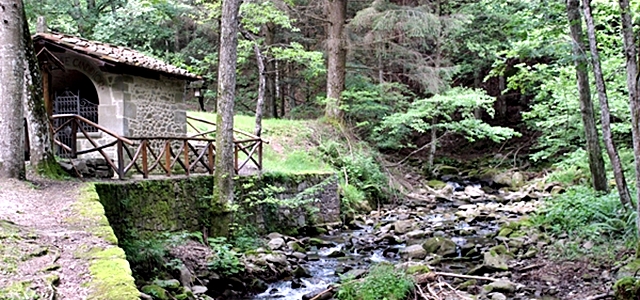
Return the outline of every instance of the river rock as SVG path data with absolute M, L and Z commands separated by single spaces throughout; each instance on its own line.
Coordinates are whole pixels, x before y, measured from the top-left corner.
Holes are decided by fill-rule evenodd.
M 203 294 L 207 292 L 207 287 L 198 285 L 194 285 L 191 290 L 194 295 Z
M 488 285 L 491 289 L 491 291 L 498 292 L 512 293 L 516 291 L 516 287 L 515 284 L 511 283 L 510 281 L 504 280 L 498 280 L 493 282 L 492 282 Z
M 299 242 L 295 241 L 290 241 L 286 243 L 289 249 L 296 252 L 305 252 L 305 250 Z
M 363 276 L 367 274 L 368 271 L 365 269 L 353 269 L 343 274 L 344 279 L 345 278 L 358 279 L 363 277 Z
M 442 189 L 447 185 L 445 182 L 438 180 L 431 180 L 426 183 L 427 185 L 428 186 L 436 190 L 438 190 Z
M 403 220 L 399 221 L 396 221 L 393 226 L 394 228 L 394 232 L 397 234 L 404 234 L 412 230 L 414 224 L 413 220 Z
M 170 299 L 168 295 L 166 290 L 161 287 L 157 285 L 146 285 L 141 288 L 140 291 L 145 294 L 154 296 L 154 299 L 161 300 L 168 300 Z
M 433 237 L 424 242 L 422 246 L 427 253 L 428 254 L 437 254 L 443 257 L 450 257 L 456 255 L 456 244 L 451 240 L 447 238 L 441 237 Z
M 176 291 L 181 288 L 180 282 L 176 279 L 172 279 L 168 280 L 154 280 L 152 285 L 156 285 L 164 289 L 171 291 Z
M 264 260 L 268 262 L 285 266 L 288 264 L 287 258 L 285 255 L 281 254 L 267 254 L 265 255 L 264 256 Z
M 497 254 L 496 252 L 490 251 L 484 253 L 484 266 L 487 270 L 492 271 L 506 271 L 508 270 L 507 259 L 504 255 Z
M 307 254 L 306 254 L 302 252 L 295 252 L 291 253 L 291 256 L 297 258 L 299 260 L 306 260 L 307 258 Z
M 405 235 L 408 240 L 411 240 L 420 239 L 426 236 L 427 234 L 428 233 L 424 230 L 414 230 L 409 232 Z
M 507 298 L 504 294 L 500 293 L 496 293 L 498 292 L 492 294 L 491 300 L 506 300 Z
M 191 288 L 191 287 L 194 277 L 193 275 L 186 265 L 182 264 L 175 269 L 174 270 L 174 276 L 177 277 L 181 285 L 187 288 Z
M 311 246 L 324 247 L 332 247 L 336 245 L 333 242 L 327 241 L 317 238 L 311 238 L 309 239 L 309 243 Z
M 480 188 L 473 186 L 466 186 L 464 190 L 464 193 L 468 196 L 472 198 L 479 198 L 484 196 L 486 194 Z
M 312 277 L 308 270 L 301 266 L 297 266 L 293 271 L 292 273 L 294 277 L 299 278 L 308 278 Z
M 625 277 L 634 277 L 638 274 L 640 274 L 640 259 L 636 259 L 620 268 L 618 272 L 616 274 L 616 280 L 619 280 Z
M 450 175 L 458 175 L 460 171 L 456 168 L 451 166 L 443 165 L 438 165 L 437 167 L 436 165 L 432 172 L 436 177 L 440 177 Z
M 411 245 L 401 249 L 399 253 L 400 253 L 401 257 L 408 259 L 423 259 L 426 257 L 427 253 L 423 247 L 422 245 Z
M 268 243 L 268 247 L 272 250 L 279 250 L 283 248 L 285 244 L 285 242 L 283 238 L 279 237 L 277 238 L 271 239 Z
M 271 240 L 273 239 L 280 238 L 284 239 L 284 235 L 281 234 L 276 232 L 272 232 L 267 235 L 267 238 Z

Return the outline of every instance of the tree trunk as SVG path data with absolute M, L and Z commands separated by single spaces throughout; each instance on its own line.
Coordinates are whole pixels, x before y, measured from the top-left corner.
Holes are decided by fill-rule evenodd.
M 256 105 L 255 122 L 255 129 L 254 134 L 257 136 L 261 136 L 262 126 L 262 122 L 265 99 L 266 79 L 264 59 L 262 55 L 261 51 L 258 45 L 254 42 L 254 50 L 256 57 L 258 67 L 259 75 L 259 79 L 258 96 Z
M 240 4 L 240 0 L 223 0 L 222 6 L 218 77 L 218 88 L 216 146 L 214 192 L 212 207 L 217 207 L 226 212 L 227 206 L 234 200 L 234 184 L 233 179 L 235 175 L 233 129 L 234 105 L 235 97 L 238 32 L 238 13 Z M 228 235 L 228 224 L 222 224 L 221 228 L 212 228 L 212 232 L 217 235 Z
M 613 140 L 610 123 L 610 113 L 606 88 L 600 63 L 600 59 L 597 44 L 594 21 L 591 13 L 590 0 L 583 0 L 583 7 L 587 25 L 587 29 L 589 44 L 591 52 L 593 68 L 598 96 L 601 110 L 601 119 L 604 143 L 610 160 L 612 165 L 617 188 L 620 199 L 623 205 L 632 205 L 631 198 L 627 185 L 616 146 Z
M 327 31 L 328 35 L 326 43 L 327 51 L 327 101 L 325 109 L 325 116 L 331 119 L 340 119 L 341 115 L 339 107 L 341 94 L 345 87 L 346 51 L 343 46 L 343 41 L 342 41 L 344 25 L 346 20 L 346 14 L 347 0 L 325 0 L 325 8 L 329 23 L 327 27 Z
M 586 140 L 586 146 L 589 158 L 589 163 L 593 187 L 598 191 L 607 191 L 608 189 L 604 164 L 597 131 L 594 114 L 587 71 L 587 60 L 585 56 L 585 49 L 583 41 L 583 35 L 579 4 L 579 0 L 567 0 L 567 12 L 571 35 L 573 42 L 573 50 L 574 62 L 576 70 L 581 113 L 582 117 Z
M 629 0 L 620 0 L 621 15 L 625 57 L 626 59 L 627 82 L 629 97 L 631 117 L 632 139 L 635 161 L 636 191 L 637 203 L 636 208 L 638 212 L 636 219 L 636 223 L 638 235 L 640 235 L 640 99 L 638 99 L 638 77 L 637 56 L 632 20 L 630 15 Z M 636 256 L 639 255 L 637 250 Z
M 25 54 L 25 49 L 23 31 L 23 18 L 24 14 L 22 1 L 8 0 L 0 0 L 0 14 L 2 21 L 0 25 L 0 124 L 0 178 L 12 178 L 25 179 L 24 152 L 24 114 L 22 101 L 24 92 Z
M 268 74 L 266 85 L 265 102 L 266 109 L 265 114 L 268 117 L 274 117 L 274 118 L 278 116 L 277 109 L 277 97 L 275 89 L 276 82 L 274 68 L 274 61 L 268 61 L 265 65 L 265 73 Z M 263 27 L 264 35 L 264 43 L 266 48 L 269 48 L 274 42 L 274 24 L 268 23 Z
M 52 133 L 49 126 L 49 117 L 45 106 L 45 102 L 43 92 L 42 74 L 38 63 L 25 14 L 23 17 L 23 36 L 26 56 L 25 73 L 25 88 L 23 104 L 27 124 L 30 149 L 30 157 L 31 167 L 43 175 L 52 175 L 52 173 L 57 173 L 59 167 L 56 162 L 53 150 L 53 140 Z

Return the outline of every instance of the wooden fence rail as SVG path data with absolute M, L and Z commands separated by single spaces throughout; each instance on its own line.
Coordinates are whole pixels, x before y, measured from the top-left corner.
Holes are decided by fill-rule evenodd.
M 215 158 L 216 152 L 215 139 L 206 137 L 207 133 L 202 133 L 189 137 L 122 137 L 103 127 L 81 116 L 69 114 L 51 116 L 60 125 L 53 129 L 55 144 L 70 157 L 75 158 L 79 155 L 88 154 L 97 152 L 109 165 L 117 175 L 119 179 L 125 179 L 130 172 L 140 173 L 144 179 L 154 174 L 169 176 L 176 174 L 183 174 L 187 176 L 206 173 L 213 174 L 215 167 Z M 262 154 L 263 140 L 256 136 L 246 134 L 244 139 L 234 140 L 234 166 L 236 174 L 253 172 L 262 170 Z M 93 126 L 106 135 L 106 142 L 102 145 L 91 135 L 84 129 L 86 124 Z M 93 148 L 78 150 L 78 137 L 86 139 Z M 62 132 L 72 137 L 66 144 L 58 138 Z M 114 151 L 115 162 L 106 149 Z

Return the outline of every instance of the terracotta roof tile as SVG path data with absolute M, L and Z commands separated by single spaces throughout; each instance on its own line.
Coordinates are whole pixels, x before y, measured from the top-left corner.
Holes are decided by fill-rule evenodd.
M 197 80 L 202 78 L 201 77 L 186 70 L 169 64 L 140 52 L 124 47 L 111 45 L 96 41 L 91 41 L 83 38 L 57 33 L 39 33 L 33 36 L 34 40 L 42 39 L 65 48 L 103 60 L 121 63 L 125 65 L 140 67 L 159 72 Z

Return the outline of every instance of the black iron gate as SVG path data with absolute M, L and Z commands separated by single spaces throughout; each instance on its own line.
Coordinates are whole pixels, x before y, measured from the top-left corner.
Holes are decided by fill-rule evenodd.
M 54 100 L 53 114 L 74 114 L 79 115 L 95 123 L 98 123 L 98 105 L 80 96 L 80 91 L 74 94 L 73 92 L 67 90 L 59 94 L 56 93 Z M 71 125 L 67 125 L 56 134 L 56 139 L 70 148 L 75 150 L 76 144 L 76 137 L 71 133 L 73 132 Z M 61 157 L 72 157 L 73 155 L 59 146 L 56 149 L 56 154 Z M 88 132 L 97 132 L 98 129 L 86 123 L 82 123 L 82 128 Z M 67 120 L 59 118 L 55 120 L 54 126 L 57 128 L 66 122 Z

